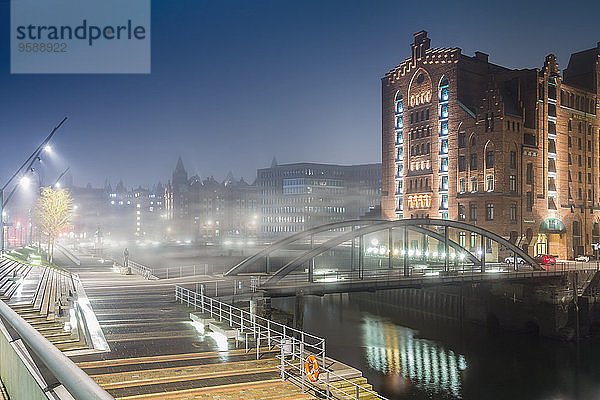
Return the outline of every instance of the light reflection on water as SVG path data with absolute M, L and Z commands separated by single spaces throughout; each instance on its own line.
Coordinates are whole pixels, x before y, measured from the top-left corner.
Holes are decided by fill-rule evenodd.
M 464 355 L 455 353 L 436 342 L 416 337 L 415 331 L 409 328 L 396 325 L 388 321 L 368 315 L 363 315 L 362 322 L 362 337 L 366 360 L 369 367 L 389 377 L 394 375 L 401 379 L 407 379 L 415 386 L 428 392 L 450 394 L 456 398 L 461 398 L 461 372 L 467 368 L 467 362 Z

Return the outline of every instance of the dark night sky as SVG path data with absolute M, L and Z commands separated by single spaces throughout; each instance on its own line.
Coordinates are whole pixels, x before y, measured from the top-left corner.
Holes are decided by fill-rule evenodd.
M 228 171 L 252 181 L 258 168 L 268 166 L 274 155 L 281 162 L 312 161 L 350 164 L 380 161 L 380 77 L 408 56 L 413 32 L 428 30 L 433 47 L 461 47 L 467 55 L 479 50 L 490 54 L 490 61 L 513 68 L 540 68 L 547 53 L 556 53 L 561 68 L 566 67 L 570 53 L 595 46 L 600 37 L 597 19 L 600 12 L 600 1 L 561 2 L 553 1 L 454 2 L 352 1 L 231 1 L 181 0 L 152 2 L 152 73 L 148 75 L 10 75 L 9 70 L 9 3 L 0 0 L 0 128 L 2 155 L 0 159 L 1 181 L 5 181 L 12 171 L 65 114 L 71 119 L 57 135 L 54 146 L 63 161 L 50 166 L 47 175 L 54 176 L 61 165 L 70 165 L 77 185 L 102 185 L 106 177 L 114 183 L 122 178 L 127 186 L 151 184 L 167 180 L 180 154 L 189 173 L 223 178 Z

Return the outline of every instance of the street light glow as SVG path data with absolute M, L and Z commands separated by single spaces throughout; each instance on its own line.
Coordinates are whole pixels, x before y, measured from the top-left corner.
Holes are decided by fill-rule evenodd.
M 44 146 L 44 151 L 48 153 L 52 153 L 52 147 L 48 144 Z
M 30 178 L 26 176 L 24 176 L 20 178 L 19 184 L 23 187 L 28 187 L 30 183 Z

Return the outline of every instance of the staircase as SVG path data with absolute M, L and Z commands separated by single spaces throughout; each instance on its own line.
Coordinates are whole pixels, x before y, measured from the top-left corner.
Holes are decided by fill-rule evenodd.
M 26 321 L 37 330 L 60 350 L 65 352 L 88 349 L 81 327 L 77 318 L 71 317 L 69 305 L 74 295 L 75 290 L 72 278 L 68 272 L 49 266 L 30 264 L 21 252 L 14 255 L 0 257 L 0 297 L 6 303 Z

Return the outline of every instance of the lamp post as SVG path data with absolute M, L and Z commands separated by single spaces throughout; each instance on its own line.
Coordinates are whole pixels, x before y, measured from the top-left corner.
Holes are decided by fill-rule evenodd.
M 4 223 L 3 213 L 5 207 L 11 199 L 19 185 L 15 185 L 7 197 L 4 197 L 4 192 L 7 188 L 21 172 L 25 169 L 25 171 L 30 171 L 34 165 L 35 161 L 39 160 L 41 152 L 45 150 L 48 143 L 57 131 L 67 119 L 66 116 L 50 133 L 21 166 L 11 177 L 1 189 L 0 187 L 0 255 L 5 253 Z M 27 184 L 26 180 L 22 176 L 20 184 Z

